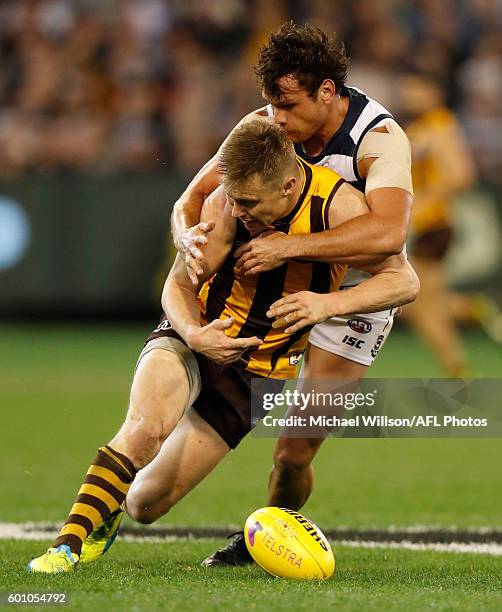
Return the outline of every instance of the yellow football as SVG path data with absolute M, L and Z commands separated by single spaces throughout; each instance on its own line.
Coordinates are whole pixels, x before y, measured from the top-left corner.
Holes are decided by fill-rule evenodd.
M 252 557 L 259 566 L 274 576 L 309 580 L 324 579 L 328 578 L 333 574 L 335 567 L 335 559 L 329 543 L 319 528 L 312 522 L 296 511 L 275 507 L 264 507 L 253 512 L 246 521 L 244 530 L 246 545 Z

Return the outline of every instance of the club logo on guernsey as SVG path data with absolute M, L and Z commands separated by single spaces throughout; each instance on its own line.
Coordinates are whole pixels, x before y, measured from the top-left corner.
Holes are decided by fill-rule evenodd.
M 294 518 L 309 534 L 315 541 L 317 541 L 323 550 L 328 551 L 328 547 L 318 533 L 314 525 L 304 517 L 300 514 L 292 510 L 284 508 L 280 508 L 280 509 Z
M 295 353 L 291 353 L 289 357 L 289 365 L 292 366 L 296 366 L 299 362 L 301 358 L 302 354 L 301 352 L 293 352 Z
M 357 333 L 365 334 L 371 332 L 372 326 L 370 322 L 366 320 L 358 318 L 348 320 L 348 325 L 351 329 L 353 331 Z

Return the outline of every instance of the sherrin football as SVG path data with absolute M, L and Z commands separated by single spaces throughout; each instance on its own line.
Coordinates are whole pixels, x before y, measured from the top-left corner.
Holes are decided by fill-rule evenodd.
M 333 574 L 335 567 L 335 559 L 329 543 L 319 528 L 312 522 L 296 511 L 275 507 L 264 507 L 253 512 L 246 521 L 244 531 L 246 545 L 255 562 L 265 570 L 274 576 L 308 580 L 327 579 Z

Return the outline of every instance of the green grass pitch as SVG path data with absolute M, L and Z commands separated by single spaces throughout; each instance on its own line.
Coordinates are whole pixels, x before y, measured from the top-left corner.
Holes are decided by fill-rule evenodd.
M 281 580 L 267 575 L 257 567 L 208 570 L 199 566 L 198 561 L 223 542 L 215 540 L 201 542 L 174 542 L 163 544 L 117 543 L 107 556 L 94 565 L 80 568 L 76 574 L 52 577 L 24 574 L 23 560 L 39 552 L 42 542 L 0 543 L 0 589 L 25 592 L 69 592 L 69 608 L 76 610 L 108 609 L 137 611 L 150 610 L 288 610 L 337 609 L 358 612 L 362 610 L 491 610 L 496 611 L 502 608 L 501 561 L 495 557 L 395 550 L 369 550 L 335 546 L 338 565 L 333 579 L 322 582 L 301 582 Z
M 25 574 L 24 564 L 46 546 L 41 542 L 0 540 L 0 590 L 43 591 L 66 588 L 71 596 L 70 609 L 93 610 L 99 607 L 134 610 L 153 609 L 297 609 L 337 607 L 344 610 L 379 609 L 502 609 L 502 557 L 404 550 L 356 549 L 336 545 L 337 569 L 334 579 L 322 583 L 295 583 L 270 578 L 257 568 L 210 571 L 199 567 L 197 562 L 222 541 L 181 541 L 162 544 L 118 542 L 101 563 L 57 579 Z M 137 354 L 148 329 L 144 327 L 18 327 L 0 327 L 0 404 L 2 408 L 0 522 L 62 521 L 85 472 L 99 445 L 107 442 L 121 422 L 126 406 L 129 383 Z M 502 527 L 501 442 L 496 439 L 419 439 L 339 440 L 327 440 L 316 461 L 316 490 L 303 511 L 323 528 L 424 525 L 467 527 Z M 241 525 L 248 513 L 264 504 L 273 440 L 249 437 L 214 473 L 162 520 L 163 524 L 201 526 Z M 394 332 L 371 373 L 375 377 L 434 377 L 442 374 L 424 347 L 400 328 Z M 478 333 L 468 333 L 465 340 L 473 362 L 473 376 L 499 377 L 502 370 L 502 351 Z

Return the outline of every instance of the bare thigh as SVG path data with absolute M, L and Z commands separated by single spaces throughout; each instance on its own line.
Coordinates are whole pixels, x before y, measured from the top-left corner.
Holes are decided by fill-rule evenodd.
M 154 349 L 145 355 L 138 364 L 132 384 L 128 411 L 125 421 L 116 436 L 110 442 L 111 447 L 127 456 L 138 469 L 144 467 L 157 455 L 164 440 L 173 430 L 187 406 L 189 397 L 189 384 L 184 365 L 176 353 L 160 349 Z
M 305 379 L 347 379 L 358 380 L 364 377 L 368 369 L 368 366 L 350 360 L 344 357 L 324 350 L 313 345 L 309 344 L 305 353 L 303 368 L 300 376 Z
M 199 483 L 220 462 L 230 449 L 228 445 L 210 425 L 198 415 L 195 409 L 190 408 L 181 419 L 172 433 L 165 441 L 155 460 L 139 472 L 128 494 L 126 502 L 128 513 L 136 520 L 143 523 L 151 523 L 164 514 Z

